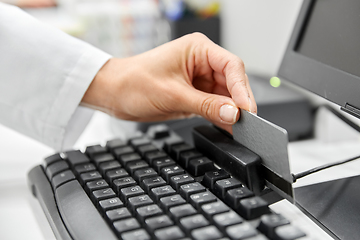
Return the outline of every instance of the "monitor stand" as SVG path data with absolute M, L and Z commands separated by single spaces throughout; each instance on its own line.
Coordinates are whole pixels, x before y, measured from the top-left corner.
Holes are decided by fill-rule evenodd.
M 295 205 L 300 209 L 334 239 L 352 239 L 356 240 L 360 239 L 360 232 L 359 228 L 360 224 L 360 176 L 353 176 L 299 187 L 294 189 L 295 193 Z M 325 143 L 344 140 L 354 139 L 358 139 L 359 135 L 359 126 L 345 118 L 335 110 L 328 106 L 318 109 L 319 116 L 315 125 L 315 134 L 321 141 Z M 338 166 L 338 174 L 342 170 Z
M 346 178 L 300 187 L 295 189 L 296 202 L 295 204 L 309 217 L 331 236 L 336 239 L 352 239 L 356 240 L 360 239 L 360 233 L 359 229 L 360 223 L 360 176 L 356 176 L 352 177 Z

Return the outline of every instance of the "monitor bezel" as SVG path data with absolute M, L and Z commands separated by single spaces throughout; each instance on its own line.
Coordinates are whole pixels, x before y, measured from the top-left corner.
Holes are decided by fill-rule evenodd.
M 354 75 L 328 65 L 303 55 L 296 51 L 298 43 L 301 39 L 304 28 L 311 13 L 312 8 L 316 0 L 304 0 L 301 9 L 288 45 L 286 50 L 278 73 L 279 77 L 287 80 L 328 100 L 341 106 L 344 110 L 357 117 L 360 118 L 360 115 L 356 113 L 360 110 L 360 77 Z

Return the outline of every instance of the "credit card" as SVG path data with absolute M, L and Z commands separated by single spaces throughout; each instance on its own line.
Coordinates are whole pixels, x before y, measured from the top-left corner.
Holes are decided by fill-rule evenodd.
M 288 157 L 288 135 L 286 130 L 256 115 L 241 109 L 241 113 L 239 121 L 233 125 L 233 136 L 235 140 L 261 157 L 263 167 L 262 172 L 267 186 L 277 192 L 277 193 L 291 201 L 293 201 L 294 195 L 292 187 L 293 179 L 290 171 L 290 167 Z

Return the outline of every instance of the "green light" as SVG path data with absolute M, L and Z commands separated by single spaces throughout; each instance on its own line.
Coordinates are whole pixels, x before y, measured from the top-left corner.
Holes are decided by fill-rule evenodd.
M 281 84 L 281 80 L 277 77 L 272 77 L 270 80 L 270 84 L 271 86 L 276 88 L 280 86 Z

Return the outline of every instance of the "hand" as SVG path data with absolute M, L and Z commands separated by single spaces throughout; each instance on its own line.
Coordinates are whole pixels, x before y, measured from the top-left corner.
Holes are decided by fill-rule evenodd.
M 19 7 L 24 8 L 33 8 L 48 7 L 52 7 L 56 6 L 56 1 L 54 0 L 18 0 L 14 3 Z
M 97 109 L 124 120 L 143 121 L 158 121 L 191 116 L 193 114 L 200 115 L 231 133 L 231 127 L 239 118 L 239 108 L 256 113 L 257 109 L 256 105 L 243 64 L 241 59 L 215 44 L 202 34 L 194 33 L 165 44 L 152 50 L 133 57 L 123 59 L 111 58 L 98 73 L 89 87 L 82 100 L 82 104 Z

